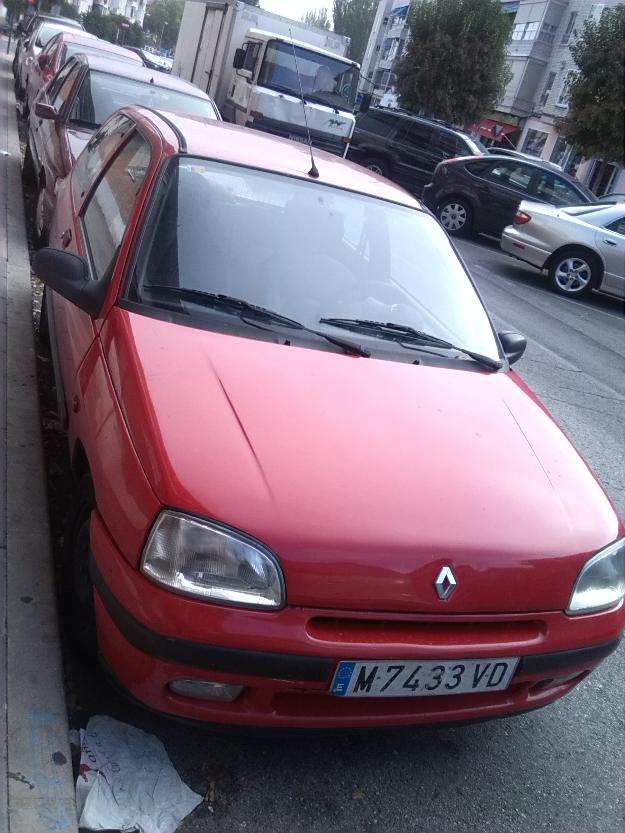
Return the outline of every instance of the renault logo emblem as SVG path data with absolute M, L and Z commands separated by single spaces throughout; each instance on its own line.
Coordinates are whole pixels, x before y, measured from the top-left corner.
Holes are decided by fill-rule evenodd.
M 446 565 L 441 568 L 441 569 L 434 583 L 435 588 L 440 599 L 444 600 L 450 597 L 454 590 L 457 584 L 456 578 L 450 566 Z

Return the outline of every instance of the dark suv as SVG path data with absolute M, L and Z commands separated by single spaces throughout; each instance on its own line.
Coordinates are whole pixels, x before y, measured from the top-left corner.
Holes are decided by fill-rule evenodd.
M 537 160 L 533 162 L 502 155 L 489 157 L 456 159 L 441 163 L 437 168 L 431 183 L 424 189 L 423 201 L 436 215 L 449 234 L 457 236 L 479 231 L 500 237 L 504 227 L 512 223 L 521 200 L 531 200 L 559 206 L 586 204 L 597 201 L 595 195 L 579 182 L 567 174 L 555 170 L 554 166 Z
M 366 112 L 357 115 L 355 128 L 347 158 L 406 187 L 410 192 L 420 195 L 424 186 L 431 180 L 435 168 L 442 160 L 459 156 L 472 156 L 486 152 L 483 145 L 460 131 L 442 124 L 417 117 L 403 111 L 381 108 L 371 108 Z

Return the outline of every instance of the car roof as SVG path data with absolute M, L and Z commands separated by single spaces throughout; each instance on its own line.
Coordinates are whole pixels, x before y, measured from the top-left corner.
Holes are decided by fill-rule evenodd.
M 485 161 L 483 157 L 479 157 L 479 161 L 484 161 L 489 162 L 498 160 L 502 162 L 515 162 L 525 164 L 556 174 L 579 187 L 583 187 L 583 184 L 549 161 L 527 156 L 513 156 L 506 154 L 487 153 Z M 468 157 L 458 161 L 467 161 Z M 450 160 L 451 163 L 457 160 Z
M 79 29 L 83 29 L 82 23 L 78 20 L 72 18 L 55 15 L 44 13 L 38 13 L 33 16 L 34 19 L 33 26 L 35 22 L 47 21 L 45 22 L 56 22 L 69 25 Z
M 441 120 L 433 119 L 417 115 L 401 108 L 379 107 L 371 107 L 368 112 L 374 111 L 375 112 L 389 113 L 398 117 L 429 125 L 440 129 L 443 131 L 450 132 L 465 137 L 471 138 L 470 134 L 461 129 Z
M 110 53 L 113 55 L 124 55 L 139 65 L 141 65 L 140 58 L 128 49 L 91 35 L 89 33 L 78 31 L 63 31 L 54 36 L 64 42 L 75 43 L 87 45 L 91 48 L 95 48 L 104 53 Z
M 163 126 L 167 126 L 177 134 L 182 149 L 187 155 L 209 158 L 217 161 L 255 168 L 295 177 L 383 199 L 413 208 L 422 208 L 421 204 L 404 189 L 369 171 L 340 157 L 317 149 L 313 150 L 316 165 L 320 174 L 318 179 L 312 180 L 308 174 L 311 168 L 310 148 L 306 145 L 240 126 L 206 118 L 152 110 L 136 105 L 122 108 L 137 120 L 146 120 L 155 125 L 161 133 Z M 166 124 L 159 125 L 159 120 Z
M 129 79 L 151 83 L 156 86 L 178 91 L 204 99 L 209 100 L 207 94 L 197 87 L 186 81 L 171 75 L 149 69 L 141 64 L 121 62 L 112 57 L 108 57 L 104 55 L 80 54 L 73 58 L 76 62 L 86 65 L 91 69 L 111 74 L 123 76 Z

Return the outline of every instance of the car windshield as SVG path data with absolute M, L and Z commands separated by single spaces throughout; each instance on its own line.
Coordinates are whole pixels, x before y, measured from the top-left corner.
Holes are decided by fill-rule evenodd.
M 98 127 L 116 110 L 129 104 L 136 104 L 163 110 L 184 112 L 188 114 L 212 118 L 217 118 L 216 112 L 210 100 L 158 85 L 161 75 L 157 72 L 149 82 L 144 82 L 90 69 L 84 78 L 71 112 L 70 121 L 92 127 Z
M 309 99 L 337 107 L 352 109 L 354 105 L 357 83 L 357 70 L 351 63 L 298 46 L 275 40 L 268 43 L 265 56 L 259 77 L 259 85 L 297 96 L 300 95 L 297 70 L 299 70 L 303 92 Z M 294 55 L 294 51 L 297 58 L 297 69 Z
M 60 65 L 62 65 L 70 58 L 76 55 L 81 54 L 110 56 L 116 60 L 125 61 L 139 66 L 140 63 L 133 54 L 125 54 L 121 52 L 117 52 L 111 53 L 111 50 L 106 48 L 98 48 L 97 45 L 92 46 L 74 42 L 69 42 L 64 46 L 64 50 Z
M 45 47 L 52 38 L 61 32 L 70 30 L 75 32 L 75 28 L 69 27 L 64 25 L 52 24 L 42 24 L 37 32 L 35 43 L 35 47 Z
M 173 160 L 161 192 L 155 197 L 160 209 L 145 243 L 131 286 L 130 298 L 146 304 L 172 303 L 171 297 L 195 325 L 212 328 L 216 312 L 202 307 L 198 292 L 235 297 L 298 321 L 305 326 L 338 334 L 338 328 L 320 321 L 324 318 L 342 318 L 390 323 L 417 329 L 496 360 L 500 357 L 488 316 L 460 261 L 435 218 L 421 210 L 296 178 L 202 159 L 186 158 Z M 375 334 L 358 332 L 358 337 L 371 351 L 381 345 Z M 241 334 L 261 338 L 258 328 L 247 326 Z

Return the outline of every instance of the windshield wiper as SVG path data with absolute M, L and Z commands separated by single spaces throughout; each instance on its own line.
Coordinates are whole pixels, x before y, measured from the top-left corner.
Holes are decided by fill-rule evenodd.
M 144 284 L 143 288 L 150 291 L 154 290 L 169 295 L 173 295 L 183 299 L 187 299 L 195 303 L 237 315 L 244 321 L 249 317 L 275 324 L 280 326 L 313 334 L 323 338 L 341 348 L 347 353 L 369 358 L 371 354 L 369 350 L 350 340 L 308 327 L 294 319 L 285 316 L 275 311 L 259 306 L 240 298 L 219 293 L 212 293 L 197 289 L 154 284 Z
M 457 345 L 433 335 L 407 325 L 358 319 L 334 318 L 321 318 L 320 323 L 368 333 L 372 335 L 392 340 L 400 344 L 404 342 L 410 342 L 453 350 L 467 356 L 491 370 L 499 370 L 502 366 L 502 362 L 468 349 Z

